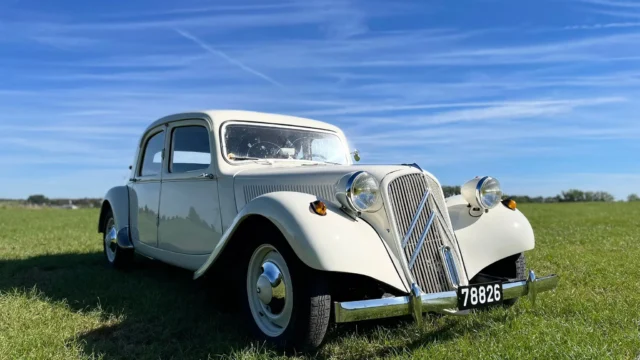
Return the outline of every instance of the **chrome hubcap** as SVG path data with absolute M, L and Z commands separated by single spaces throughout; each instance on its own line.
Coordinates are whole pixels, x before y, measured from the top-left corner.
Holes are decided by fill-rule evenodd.
M 290 321 L 293 305 L 293 294 L 291 286 L 291 279 L 288 268 L 282 256 L 273 246 L 265 244 L 256 249 L 250 260 L 247 276 L 247 292 L 251 312 L 256 323 L 262 332 L 269 336 L 274 337 L 282 334 Z
M 115 222 L 111 218 L 107 224 L 107 230 L 105 234 L 105 252 L 108 259 L 111 263 L 115 260 L 117 247 L 117 232 Z
M 272 313 L 280 313 L 282 310 L 285 302 L 286 294 L 286 286 L 281 272 L 277 265 L 270 261 L 268 261 L 262 264 L 262 274 L 259 276 L 256 284 L 258 297 L 263 304 L 269 306 Z

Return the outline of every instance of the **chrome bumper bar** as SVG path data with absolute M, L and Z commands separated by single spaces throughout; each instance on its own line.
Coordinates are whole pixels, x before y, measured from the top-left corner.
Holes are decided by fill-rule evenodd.
M 427 294 L 421 293 L 415 287 L 410 295 L 369 300 L 342 302 L 334 302 L 335 320 L 338 323 L 350 322 L 363 320 L 384 318 L 408 315 L 412 314 L 417 321 L 421 321 L 423 312 L 438 312 L 457 308 L 458 297 L 456 291 L 451 291 Z M 528 280 L 503 283 L 503 299 L 512 299 L 527 295 L 534 305 L 538 293 L 555 289 L 558 283 L 558 278 L 555 274 L 537 279 L 533 271 L 529 271 Z

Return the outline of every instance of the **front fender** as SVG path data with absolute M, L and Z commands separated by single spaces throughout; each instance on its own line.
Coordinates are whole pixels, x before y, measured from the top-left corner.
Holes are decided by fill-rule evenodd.
M 535 244 L 533 229 L 525 216 L 518 210 L 511 210 L 501 204 L 478 217 L 469 216 L 468 204 L 461 195 L 446 198 L 446 202 L 451 221 L 459 246 L 464 263 L 468 278 L 472 278 L 484 268 L 493 263 L 506 257 L 520 253 L 534 248 Z
M 104 231 L 107 210 L 110 208 L 113 214 L 117 229 L 117 233 L 118 245 L 122 248 L 133 248 L 129 234 L 129 194 L 127 186 L 118 186 L 110 189 L 104 197 L 98 223 L 98 232 Z
M 391 253 L 384 242 L 372 227 L 361 219 L 354 219 L 346 215 L 336 206 L 326 201 L 328 215 L 320 216 L 311 211 L 310 202 L 317 200 L 317 196 L 296 192 L 273 192 L 257 197 L 243 207 L 234 220 L 231 226 L 227 229 L 204 265 L 195 272 L 194 279 L 202 276 L 218 257 L 234 233 L 242 225 L 242 221 L 253 215 L 260 215 L 270 220 L 281 232 L 300 260 L 310 267 L 318 270 L 349 273 L 367 276 L 382 282 L 402 291 L 408 291 L 403 282 L 390 257 Z

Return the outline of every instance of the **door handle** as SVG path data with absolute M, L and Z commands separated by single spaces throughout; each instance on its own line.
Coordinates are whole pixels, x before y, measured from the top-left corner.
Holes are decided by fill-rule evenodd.
M 199 175 L 198 174 L 197 178 L 204 178 L 212 180 L 216 179 L 216 176 L 214 174 L 210 173 L 203 173 Z

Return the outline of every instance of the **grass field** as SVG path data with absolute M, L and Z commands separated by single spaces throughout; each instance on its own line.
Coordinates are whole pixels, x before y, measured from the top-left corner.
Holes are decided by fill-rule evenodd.
M 313 354 L 281 354 L 246 337 L 234 314 L 224 314 L 212 301 L 216 293 L 224 295 L 224 289 L 211 289 L 205 284 L 192 281 L 190 272 L 149 261 L 140 261 L 132 271 L 123 274 L 103 266 L 100 237 L 96 232 L 97 210 L 50 210 L 0 209 L 0 359 L 21 359 L 126 358 L 133 359 L 230 358 L 259 359 L 292 357 L 347 358 L 392 358 L 587 359 L 634 359 L 640 352 L 640 203 L 610 203 L 604 204 L 544 204 L 520 206 L 536 230 L 537 248 L 527 254 L 528 265 L 541 274 L 558 273 L 561 277 L 560 287 L 554 292 L 541 295 L 535 309 L 524 299 L 510 310 L 498 309 L 465 317 L 430 317 L 419 327 L 406 320 L 380 321 L 332 327 L 326 345 Z

